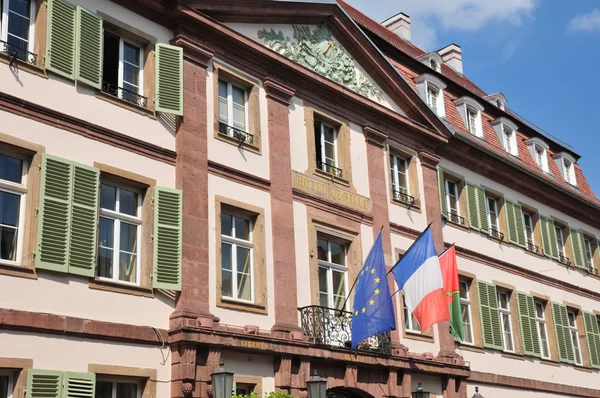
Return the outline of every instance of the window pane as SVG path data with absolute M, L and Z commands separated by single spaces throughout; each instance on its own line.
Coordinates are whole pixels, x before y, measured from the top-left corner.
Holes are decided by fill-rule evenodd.
M 251 274 L 251 267 L 250 250 L 246 248 L 240 247 L 238 245 L 237 250 L 237 272 L 242 273 Z
M 324 125 L 323 127 L 324 139 L 326 142 L 333 143 L 335 142 L 335 130 L 332 128 Z
M 221 284 L 222 295 L 225 297 L 233 297 L 232 290 L 233 292 L 232 283 L 232 272 L 224 269 L 222 271 L 222 282 L 221 280 L 222 286 Z
M 468 293 L 467 288 L 468 290 L 467 283 L 465 282 L 460 282 L 460 298 L 467 299 L 468 295 Z
M 22 174 L 23 160 L 15 158 L 1 154 L 0 155 L 0 179 L 18 183 L 22 183 Z
M 18 230 L 14 228 L 0 226 L 0 259 L 5 260 L 12 261 L 16 261 L 16 256 L 18 241 Z
M 127 63 L 123 63 L 123 79 L 124 85 L 128 83 L 129 87 L 123 87 L 127 90 L 135 92 L 133 93 L 138 93 L 139 81 L 139 68 L 134 66 Z
M 120 244 L 119 248 L 122 251 L 133 253 L 137 253 L 137 226 L 123 222 L 121 222 L 120 229 Z
M 500 294 L 499 295 L 499 304 L 500 308 L 507 309 L 509 308 L 509 299 L 507 294 L 502 293 Z
M 314 131 L 316 152 L 316 160 L 317 162 L 321 162 L 323 161 L 322 156 L 321 133 L 321 122 L 316 120 L 314 122 Z
M 233 104 L 233 127 L 234 127 L 243 131 L 246 131 L 245 112 L 245 108 L 242 106 L 235 104 Z
M 237 274 L 237 288 L 238 290 L 237 295 L 239 299 L 246 300 L 251 300 L 251 279 L 250 275 L 242 274 Z
M 119 255 L 119 280 L 133 283 L 137 283 L 137 256 L 134 254 L 125 253 L 121 252 Z
M 222 213 L 221 216 L 221 234 L 227 236 L 232 236 L 232 216 L 228 214 Z
M 137 384 L 133 383 L 117 383 L 117 397 L 115 398 L 137 398 L 137 388 L 138 388 Z
M 569 312 L 568 315 L 569 326 L 572 327 L 576 327 L 576 316 L 573 312 Z
M 98 270 L 98 276 L 108 278 L 112 278 L 113 274 L 112 275 L 113 255 L 113 250 L 108 248 L 100 247 L 98 249 L 98 258 L 97 262 Z
M 100 217 L 99 225 L 98 242 L 98 246 L 103 247 L 114 248 L 114 243 L 113 239 L 114 237 L 114 221 L 106 218 Z
M 231 250 L 231 245 L 223 242 L 221 246 L 222 258 L 222 269 L 231 270 L 232 270 L 232 266 L 231 261 L 232 261 Z
M 137 193 L 121 189 L 119 197 L 119 212 L 125 214 L 133 216 L 137 216 L 138 204 L 138 195 Z
M 325 163 L 326 163 L 330 165 L 336 166 L 335 161 L 335 149 L 334 144 L 329 142 L 325 141 L 324 145 L 325 153 L 325 160 L 324 158 Z
M 139 67 L 140 65 L 140 51 L 139 47 L 133 45 L 126 42 L 124 42 L 123 56 L 125 61 L 128 63 L 132 64 Z
M 117 191 L 116 187 L 110 186 L 105 184 L 101 184 L 100 189 L 100 208 L 116 211 L 116 191 Z
M 218 84 L 219 106 L 219 120 L 224 123 L 228 124 L 228 117 L 227 84 L 225 81 L 219 80 Z
M 2 191 L 0 191 L 0 224 L 3 225 L 17 227 L 19 221 L 20 199 L 21 199 L 20 195 L 15 194 Z
M 26 18 L 29 18 L 30 10 L 30 1 L 28 0 L 10 0 L 8 4 L 9 6 L 9 12 L 18 14 Z
M 97 381 L 95 387 L 95 398 L 112 398 L 112 384 L 111 382 L 101 381 Z
M 98 242 L 98 276 L 112 278 L 113 260 L 114 234 L 114 221 L 112 220 L 101 217 L 99 221 Z
M 7 398 L 9 395 L 9 377 L 6 375 L 0 375 L 0 398 Z
M 333 291 L 334 295 L 341 296 L 345 298 L 346 294 L 345 285 L 345 272 L 341 272 L 333 270 L 332 271 L 332 275 Z
M 323 268 L 324 267 L 319 267 L 319 290 L 321 293 L 325 293 L 325 295 L 326 295 L 328 291 L 327 274 L 327 269 Z
M 461 305 L 464 334 L 464 342 L 472 343 L 473 342 L 471 334 L 469 307 L 468 305 Z
M 237 87 L 236 86 L 232 86 L 232 98 L 233 104 L 235 104 L 239 105 L 243 107 L 245 106 L 245 90 Z
M 250 221 L 246 219 L 238 217 L 235 217 L 235 232 L 236 238 L 249 241 L 250 239 Z
M 544 305 L 541 303 L 535 303 L 536 311 L 536 317 L 538 318 L 543 319 L 545 318 L 544 313 Z
M 335 264 L 344 265 L 345 265 L 345 250 L 344 246 L 337 243 L 331 242 L 330 241 L 331 257 L 331 262 Z
M 328 258 L 328 243 L 327 241 L 322 239 L 318 239 L 318 245 L 317 249 L 318 253 L 318 259 L 324 261 L 329 261 Z
M 9 7 L 12 10 L 9 12 L 8 25 L 8 42 L 20 48 L 25 49 L 27 48 L 29 25 L 29 9 L 27 2 L 10 0 Z M 19 4 L 20 3 L 25 3 L 25 7 L 26 9 L 24 14 L 13 12 L 13 3 Z M 19 10 L 22 7 L 16 6 L 15 11 Z
M 328 295 L 325 293 L 320 293 L 319 298 L 320 296 L 320 306 L 325 307 L 329 307 Z

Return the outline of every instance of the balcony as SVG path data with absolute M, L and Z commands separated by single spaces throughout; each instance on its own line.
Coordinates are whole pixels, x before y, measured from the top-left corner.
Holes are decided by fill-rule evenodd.
M 102 84 L 102 92 L 124 100 L 133 104 L 139 107 L 147 108 L 147 97 L 145 97 L 132 91 L 122 88 L 110 83 L 103 81 Z
M 31 65 L 37 65 L 37 55 L 17 46 L 16 46 L 5 41 L 0 40 L 0 54 L 10 57 L 10 62 L 11 66 L 14 60 L 19 60 Z
M 239 129 L 221 122 L 219 122 L 219 134 L 227 136 L 232 137 L 236 140 L 241 144 L 245 143 L 251 145 L 254 143 L 254 136 L 251 134 Z
M 341 178 L 343 177 L 343 173 L 342 169 L 336 167 L 324 162 L 316 160 L 316 167 L 321 170 L 336 177 Z
M 465 226 L 465 218 L 451 212 L 447 212 L 446 215 L 447 220 L 452 223 L 462 226 Z
M 572 262 L 569 258 L 563 255 L 559 255 L 558 258 L 559 263 L 560 263 L 568 267 L 571 266 Z
M 525 247 L 527 251 L 534 253 L 539 254 L 539 247 L 533 243 L 527 242 Z
M 318 306 L 308 306 L 299 308 L 301 322 L 301 326 L 305 333 L 309 338 L 313 339 L 315 344 L 351 350 L 351 333 L 352 313 L 347 311 L 340 311 L 336 309 Z M 368 339 L 362 342 L 357 348 L 357 350 L 371 352 L 390 356 L 392 352 L 390 333 L 384 333 Z
M 493 238 L 498 240 L 498 241 L 502 242 L 504 238 L 504 233 L 492 228 L 490 228 L 489 231 L 489 236 Z
M 394 200 L 395 200 L 402 203 L 407 205 L 411 208 L 414 203 L 414 197 L 413 197 L 409 195 L 404 192 L 394 190 L 392 191 Z

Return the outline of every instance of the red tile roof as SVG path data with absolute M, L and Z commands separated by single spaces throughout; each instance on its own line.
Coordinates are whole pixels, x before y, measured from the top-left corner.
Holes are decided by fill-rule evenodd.
M 519 156 L 517 157 L 506 153 L 491 123 L 496 118 L 486 113 L 482 113 L 482 121 L 484 140 L 474 136 L 468 132 L 464 122 L 453 102 L 457 97 L 445 89 L 445 101 L 446 118 L 456 133 L 480 145 L 519 166 L 538 175 L 550 183 L 565 188 L 596 205 L 600 205 L 599 201 L 591 189 L 579 165 L 575 163 L 575 168 L 577 183 L 577 189 L 565 181 L 552 157 L 554 153 L 548 149 L 548 157 L 549 173 L 545 172 L 538 167 L 524 142 L 529 138 L 519 131 L 517 137 Z M 414 58 L 417 58 L 427 53 L 415 45 L 402 39 L 379 23 L 370 18 L 351 6 L 343 0 L 337 0 L 339 4 L 356 23 L 405 54 Z M 487 95 L 484 91 L 467 78 L 446 65 L 442 65 L 442 73 L 445 77 L 479 97 L 483 97 Z M 393 59 L 389 59 L 392 64 L 416 91 L 418 89 L 413 79 L 418 76 L 416 72 Z M 513 114 L 508 109 L 508 114 Z

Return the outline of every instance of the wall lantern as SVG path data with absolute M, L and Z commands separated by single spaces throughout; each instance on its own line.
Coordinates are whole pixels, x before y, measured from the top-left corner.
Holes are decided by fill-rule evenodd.
M 318 375 L 316 370 L 314 370 L 311 380 L 307 382 L 308 398 L 326 398 L 327 380 L 322 378 Z
M 479 392 L 479 387 L 475 387 L 475 393 L 472 398 L 484 398 Z
M 224 363 L 221 357 L 220 363 L 220 367 L 213 373 L 211 375 L 213 394 L 213 398 L 231 398 L 232 394 L 233 386 L 233 378 L 234 374 L 231 372 L 227 372 L 224 368 Z
M 415 392 L 412 392 L 412 398 L 430 398 L 430 393 L 423 390 L 421 382 L 420 383 L 419 381 L 418 386 Z

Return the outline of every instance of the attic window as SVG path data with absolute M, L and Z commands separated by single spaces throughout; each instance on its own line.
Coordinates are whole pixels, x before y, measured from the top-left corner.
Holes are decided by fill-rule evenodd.
M 469 97 L 462 97 L 454 101 L 462 118 L 468 132 L 476 137 L 483 138 L 482 118 L 483 106 L 473 99 Z
M 415 80 L 419 93 L 423 99 L 439 117 L 445 117 L 444 94 L 444 89 L 446 88 L 446 84 L 442 80 L 431 74 L 424 74 L 415 78 Z
M 573 186 L 577 186 L 577 182 L 576 177 L 575 168 L 574 164 L 576 163 L 574 157 L 564 151 L 554 156 L 554 159 L 558 167 L 566 182 Z
M 505 149 L 508 153 L 512 154 L 514 153 L 516 149 L 515 140 L 515 132 L 511 128 L 507 126 L 503 126 L 503 136 L 504 140 L 503 144 Z
M 525 141 L 530 153 L 536 164 L 541 170 L 545 172 L 549 172 L 548 163 L 548 158 L 547 154 L 548 146 L 542 139 L 535 137 Z
M 518 126 L 506 117 L 502 117 L 492 121 L 492 125 L 496 133 L 501 144 L 506 152 L 514 156 L 519 156 L 517 141 L 517 132 Z M 532 152 L 531 154 L 535 159 L 535 153 Z
M 567 159 L 563 159 L 564 169 L 563 168 L 564 176 L 565 180 L 570 184 L 574 185 L 572 179 L 571 181 L 572 167 L 573 167 L 571 162 L 568 160 Z
M 431 59 L 430 62 L 430 67 L 435 70 L 439 69 L 438 68 L 437 63 L 436 64 L 435 60 Z

